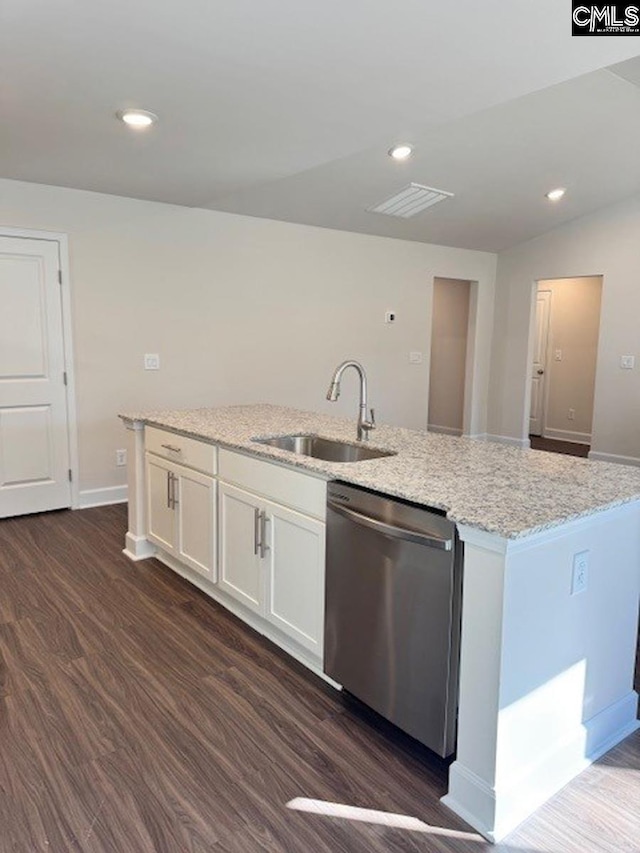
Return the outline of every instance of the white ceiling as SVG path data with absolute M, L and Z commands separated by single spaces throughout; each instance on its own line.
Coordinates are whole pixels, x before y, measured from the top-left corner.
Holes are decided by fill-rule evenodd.
M 126 0 L 98 4 L 71 0 L 2 0 L 0 11 L 0 176 L 436 243 L 497 251 L 640 190 L 640 47 L 636 38 L 570 38 L 570 9 L 556 0 L 459 0 L 455 5 L 436 0 L 321 0 Z M 411 181 L 454 192 L 456 196 L 405 222 L 370 213 L 365 210 Z M 126 106 L 141 106 L 160 115 L 158 126 L 145 133 L 132 133 L 113 117 Z M 400 140 L 415 144 L 415 156 L 407 164 L 394 163 L 385 152 Z M 559 184 L 570 188 L 565 200 L 551 207 L 543 192 Z M 617 63 L 614 73 L 599 69 Z

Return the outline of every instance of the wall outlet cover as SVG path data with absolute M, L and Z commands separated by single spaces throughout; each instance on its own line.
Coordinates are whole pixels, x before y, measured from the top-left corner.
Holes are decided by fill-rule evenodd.
M 571 595 L 573 596 L 587 589 L 588 581 L 589 557 L 589 550 L 576 553 L 573 557 L 571 589 Z

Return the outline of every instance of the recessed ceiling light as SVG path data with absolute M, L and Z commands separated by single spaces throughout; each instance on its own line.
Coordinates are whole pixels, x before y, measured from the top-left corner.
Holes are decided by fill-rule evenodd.
M 388 153 L 393 159 L 401 161 L 406 159 L 410 157 L 413 151 L 412 145 L 404 144 L 400 144 L 390 149 Z
M 557 201 L 561 199 L 564 195 L 567 189 L 561 187 L 552 190 L 546 193 L 546 198 L 552 201 Z
M 128 109 L 117 112 L 116 114 L 119 119 L 132 128 L 139 129 L 147 128 L 156 122 L 159 118 L 153 113 L 145 110 L 133 109 Z

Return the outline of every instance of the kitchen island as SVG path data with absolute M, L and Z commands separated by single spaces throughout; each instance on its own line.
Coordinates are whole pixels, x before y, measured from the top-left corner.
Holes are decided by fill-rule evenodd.
M 319 499 L 314 484 L 338 479 L 444 511 L 457 525 L 464 548 L 464 570 L 457 756 L 451 767 L 446 804 L 491 840 L 499 840 L 574 776 L 637 727 L 637 698 L 633 685 L 640 579 L 640 469 L 555 455 L 462 438 L 379 425 L 369 443 L 397 455 L 351 463 L 326 462 L 253 441 L 260 438 L 303 432 L 353 442 L 356 430 L 353 421 L 266 405 L 122 414 L 129 431 L 129 526 L 125 552 L 135 560 L 156 554 L 156 546 L 149 541 L 145 433 L 159 430 L 216 447 L 226 460 L 260 459 L 271 470 L 301 472 L 313 487 L 304 497 L 309 517 L 305 530 L 318 540 Z M 300 632 L 300 649 L 313 632 Z M 202 587 L 215 597 L 215 582 Z

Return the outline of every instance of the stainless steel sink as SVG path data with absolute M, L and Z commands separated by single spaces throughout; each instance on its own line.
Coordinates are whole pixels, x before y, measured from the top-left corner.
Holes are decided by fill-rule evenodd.
M 332 462 L 354 462 L 397 455 L 395 452 L 371 448 L 360 443 L 348 443 L 314 435 L 299 434 L 281 436 L 270 438 L 257 438 L 252 441 L 271 446 L 298 454 Z

